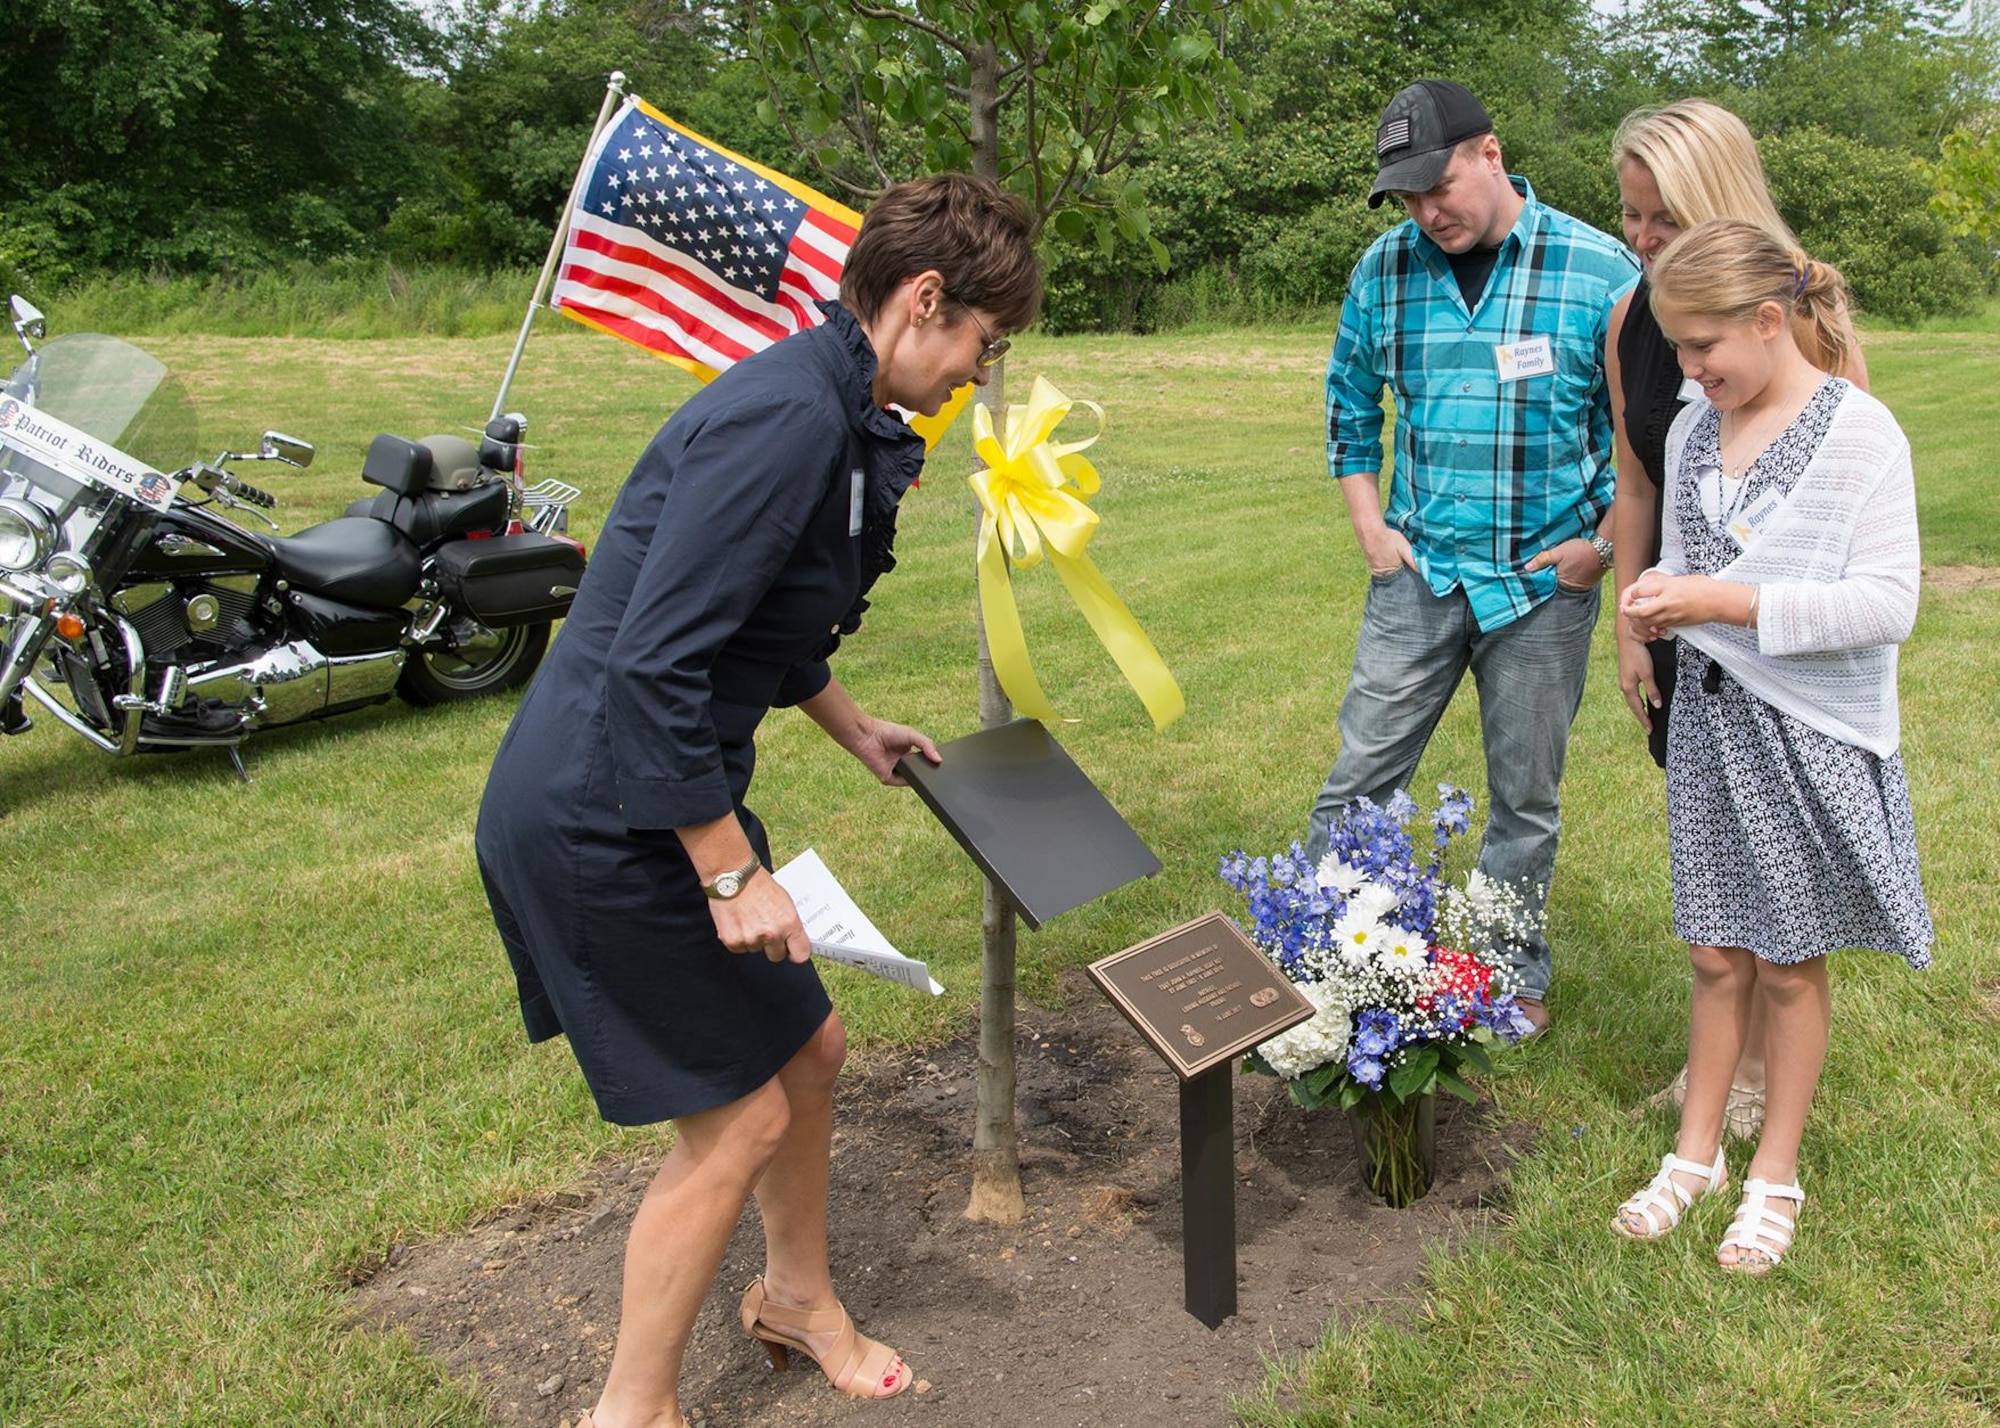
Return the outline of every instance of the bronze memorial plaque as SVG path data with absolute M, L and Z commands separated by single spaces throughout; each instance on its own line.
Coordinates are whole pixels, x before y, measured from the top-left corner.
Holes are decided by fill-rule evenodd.
M 1316 1012 L 1310 1001 L 1221 913 L 1214 913 L 1089 965 L 1088 972 L 1113 1003 L 1185 1081 L 1310 1018 Z

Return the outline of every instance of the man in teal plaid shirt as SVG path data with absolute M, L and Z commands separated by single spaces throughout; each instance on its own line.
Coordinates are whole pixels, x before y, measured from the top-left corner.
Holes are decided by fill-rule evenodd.
M 1608 312 L 1639 276 L 1635 261 L 1619 241 L 1537 201 L 1525 179 L 1508 175 L 1488 114 L 1472 94 L 1450 81 L 1424 80 L 1399 91 L 1381 116 L 1371 208 L 1394 193 L 1410 217 L 1369 248 L 1352 274 L 1327 375 L 1328 457 L 1371 575 L 1352 675 L 1339 715 L 1341 749 L 1312 813 L 1307 850 L 1320 857 L 1344 805 L 1360 796 L 1382 803 L 1411 780 L 1431 733 L 1468 668 L 1478 690 L 1489 787 L 1489 815 L 1478 866 L 1540 907 L 1553 874 L 1560 825 L 1559 788 L 1570 725 L 1580 704 L 1603 573 L 1611 566 L 1612 426 L 1603 358 Z M 1525 1015 L 1542 1030 L 1552 957 L 1539 933 L 1527 947 L 1488 949 L 1507 957 Z M 1396 402 L 1395 455 L 1387 509 L 1380 493 L 1384 388 Z

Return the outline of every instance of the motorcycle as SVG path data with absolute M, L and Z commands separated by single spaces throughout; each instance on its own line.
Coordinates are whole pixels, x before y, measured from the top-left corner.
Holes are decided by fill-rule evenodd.
M 32 725 L 24 696 L 99 749 L 119 755 L 215 746 L 244 774 L 238 747 L 251 734 L 401 698 L 417 706 L 449 703 L 523 685 L 543 659 L 554 620 L 566 614 L 586 563 L 582 544 L 567 537 L 567 514 L 578 488 L 550 480 L 528 488 L 521 477 L 526 419 L 516 412 L 489 421 L 477 446 L 460 436 L 374 437 L 359 476 L 381 490 L 352 503 L 342 517 L 284 536 L 254 532 L 219 513 L 255 517 L 276 533 L 275 498 L 224 467 L 259 460 L 306 468 L 315 448 L 278 431 L 265 431 L 258 449 L 180 465 L 198 447 L 192 405 L 179 381 L 157 360 L 117 338 L 85 333 L 44 341 L 44 315 L 18 296 L 10 302 L 14 331 L 29 356 L 0 386 L 0 734 L 17 735 Z

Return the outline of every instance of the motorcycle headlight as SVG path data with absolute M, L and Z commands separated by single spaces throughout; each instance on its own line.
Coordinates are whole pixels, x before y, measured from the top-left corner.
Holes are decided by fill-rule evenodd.
M 88 562 L 80 556 L 66 551 L 57 553 L 49 558 L 43 570 L 44 577 L 66 596 L 74 596 L 82 593 L 89 585 L 92 575 Z
M 56 546 L 56 529 L 48 514 L 30 502 L 16 499 L 0 500 L 0 570 L 23 572 L 36 569 Z

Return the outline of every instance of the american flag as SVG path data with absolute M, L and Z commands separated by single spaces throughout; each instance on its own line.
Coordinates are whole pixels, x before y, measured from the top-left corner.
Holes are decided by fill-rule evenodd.
M 573 319 L 635 343 L 708 380 L 738 360 L 823 319 L 813 302 L 837 296 L 841 270 L 860 223 L 860 215 L 808 187 L 691 132 L 634 96 L 601 131 L 587 160 L 588 178 L 573 211 L 551 305 Z

